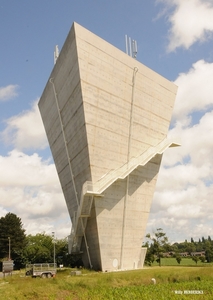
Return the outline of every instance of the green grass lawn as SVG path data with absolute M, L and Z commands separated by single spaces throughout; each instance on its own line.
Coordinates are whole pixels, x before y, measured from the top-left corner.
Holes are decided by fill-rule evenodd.
M 114 299 L 138 299 L 160 300 L 163 299 L 167 300 L 174 299 L 213 299 L 213 266 L 203 266 L 186 267 L 182 266 L 172 266 L 170 267 L 152 267 L 141 270 L 105 273 L 83 270 L 83 274 L 79 276 L 70 276 L 71 269 L 59 270 L 56 277 L 49 279 L 33 278 L 24 276 L 24 271 L 4 278 L 0 278 L 0 300 L 7 300 L 23 299 L 31 300 L 45 300 L 49 299 L 54 300 L 68 300 L 72 299 L 76 300 L 93 299 L 97 300 Z M 184 294 L 184 292 L 193 292 L 197 291 L 204 294 Z M 152 278 L 156 278 L 156 285 L 152 284 Z
M 162 258 L 161 261 L 161 265 L 164 266 L 194 266 L 197 264 L 190 258 L 185 257 L 181 260 L 180 264 L 178 264 L 175 258 Z M 205 263 L 203 263 L 199 260 L 197 263 L 198 266 L 203 266 L 207 264 Z M 158 264 L 156 261 L 151 265 L 154 266 L 158 266 Z

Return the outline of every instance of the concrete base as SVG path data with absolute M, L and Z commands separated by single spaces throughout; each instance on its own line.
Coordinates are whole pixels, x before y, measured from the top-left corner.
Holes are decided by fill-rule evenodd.
M 130 188 L 126 196 L 127 179 L 117 181 L 106 190 L 103 198 L 98 198 L 94 197 L 94 203 L 92 208 L 91 215 L 87 222 L 86 235 L 92 267 L 96 270 L 110 271 L 124 269 L 129 270 L 143 268 L 144 258 L 143 254 L 145 250 L 141 248 L 143 239 L 142 232 L 145 232 L 151 204 L 152 198 L 154 191 L 161 159 L 160 155 L 150 161 L 145 167 L 141 167 L 134 171 L 128 178 Z M 83 249 L 83 261 L 85 266 L 89 268 L 88 254 L 84 244 Z

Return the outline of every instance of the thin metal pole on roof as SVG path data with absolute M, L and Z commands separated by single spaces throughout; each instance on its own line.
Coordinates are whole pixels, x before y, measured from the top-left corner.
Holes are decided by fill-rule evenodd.
M 125 39 L 126 47 L 126 53 L 128 56 L 128 39 L 127 35 L 125 35 Z
M 136 59 L 138 50 L 137 49 L 137 42 L 136 40 L 132 40 L 130 36 L 129 39 L 127 35 L 125 35 L 125 42 L 126 50 L 126 54 Z

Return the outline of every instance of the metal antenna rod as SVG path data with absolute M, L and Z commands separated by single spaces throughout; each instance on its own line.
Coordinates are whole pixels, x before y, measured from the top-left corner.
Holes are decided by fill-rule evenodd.
M 129 53 L 130 51 L 129 55 L 132 57 L 132 51 L 131 38 L 129 36 Z
M 128 56 L 128 39 L 127 35 L 125 35 L 126 49 L 126 53 Z
M 129 36 L 129 39 L 126 34 L 125 36 L 125 40 L 126 50 L 126 54 L 136 59 L 138 50 L 137 49 L 137 42 L 136 40 L 132 40 Z
M 54 64 L 56 64 L 57 59 L 59 55 L 59 50 L 58 45 L 55 46 L 54 57 Z
M 137 56 L 137 44 L 136 40 L 132 40 L 132 46 L 133 58 L 136 58 Z

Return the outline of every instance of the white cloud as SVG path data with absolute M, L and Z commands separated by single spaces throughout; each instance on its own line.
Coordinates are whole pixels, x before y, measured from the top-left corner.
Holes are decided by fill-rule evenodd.
M 19 115 L 13 117 L 7 120 L 6 123 L 7 125 L 5 130 L 1 134 L 2 139 L 7 145 L 11 145 L 20 150 L 27 149 L 43 149 L 48 146 L 47 139 L 45 133 L 44 128 L 38 108 L 37 101 L 35 101 L 33 105 L 31 110 L 25 111 Z
M 178 86 L 178 91 L 173 114 L 173 119 L 177 119 L 179 122 L 183 123 L 183 119 L 184 119 L 190 114 L 196 111 L 203 111 L 207 110 L 211 106 L 213 106 L 212 82 L 213 74 L 213 63 L 208 63 L 203 60 L 200 60 L 193 64 L 192 68 L 186 73 L 181 73 L 174 83 Z
M 176 122 L 170 132 L 169 136 L 180 136 L 182 141 L 181 147 L 168 149 L 164 154 L 157 184 L 156 192 L 153 200 L 151 212 L 147 229 L 147 233 L 159 227 L 166 228 L 166 233 L 173 237 L 173 241 L 183 241 L 183 235 L 187 240 L 192 236 L 195 240 L 204 236 L 212 235 L 212 225 L 213 202 L 211 201 L 213 193 L 213 138 L 213 106 L 212 108 L 213 98 L 210 83 L 210 78 L 213 74 L 213 64 L 207 63 L 203 61 L 198 61 L 186 74 L 180 74 L 175 82 L 179 87 L 177 98 L 174 111 L 174 119 Z M 199 115 L 193 115 L 199 110 Z
M 30 156 L 19 151 L 13 149 L 7 157 L 0 156 L 0 163 L 1 167 L 0 172 L 1 176 L 1 186 L 8 186 L 12 185 L 21 186 L 39 186 L 47 184 L 56 183 L 56 174 L 55 167 L 52 163 L 49 166 L 47 162 L 43 162 L 41 158 L 36 153 Z
M 49 164 L 41 159 L 36 153 L 30 156 L 16 150 L 13 150 L 7 157 L 0 156 L 0 176 L 1 180 L 0 195 L 0 217 L 5 215 L 8 211 L 14 213 L 21 218 L 27 233 L 35 234 L 39 232 L 43 232 L 50 233 L 55 230 L 57 237 L 63 238 L 68 235 L 70 232 L 71 225 L 67 209 L 54 164 Z
M 18 85 L 9 85 L 5 87 L 0 87 L 0 101 L 4 101 L 9 100 L 12 98 L 16 97 L 18 95 L 17 91 L 18 87 Z
M 179 121 L 176 126 L 170 132 L 170 136 L 181 136 L 181 147 L 169 149 L 166 153 L 163 161 L 165 166 L 172 166 L 176 165 L 177 171 L 181 171 L 181 167 L 185 169 L 185 173 L 189 172 L 194 181 L 194 177 L 199 171 L 199 176 L 203 178 L 207 177 L 212 176 L 211 172 L 212 172 L 211 168 L 212 158 L 211 154 L 213 150 L 213 142 L 211 136 L 213 136 L 213 110 L 205 113 L 200 119 L 198 124 L 186 126 L 180 126 Z M 187 169 L 186 166 L 191 162 L 191 170 Z M 177 163 L 182 164 L 177 167 Z
M 168 20 L 171 25 L 171 29 L 169 31 L 169 40 L 168 51 L 174 51 L 176 48 L 181 47 L 188 49 L 197 41 L 202 42 L 207 40 L 212 37 L 213 27 L 213 5 L 212 1 L 206 0 L 158 0 L 156 1 L 165 4 L 168 9 L 167 12 L 167 16 Z M 168 8 L 175 8 L 172 11 Z
M 6 120 L 6 129 L 1 133 L 1 137 L 4 142 L 14 147 L 12 151 L 6 156 L 0 156 L 0 176 L 1 180 L 0 191 L 0 217 L 5 215 L 9 212 L 15 213 L 21 219 L 27 234 L 35 234 L 41 232 L 45 232 L 50 235 L 53 230 L 58 238 L 63 238 L 70 234 L 71 227 L 71 223 L 65 201 L 54 164 L 49 161 L 43 161 L 41 157 L 36 153 L 29 155 L 20 150 L 27 149 L 32 149 L 36 150 L 45 148 L 47 145 L 47 140 L 43 125 L 38 108 L 37 101 L 35 101 L 32 106 L 31 110 L 25 111 L 18 115 Z

